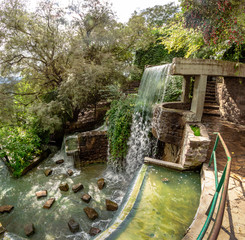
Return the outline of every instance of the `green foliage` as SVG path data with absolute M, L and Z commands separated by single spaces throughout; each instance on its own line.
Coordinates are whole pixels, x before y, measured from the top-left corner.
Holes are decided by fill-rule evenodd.
M 164 102 L 171 102 L 180 100 L 180 97 L 182 93 L 182 87 L 183 77 L 181 76 L 171 76 L 171 80 L 170 80 L 166 89 L 165 97 L 164 98 Z
M 200 132 L 200 128 L 198 126 L 194 125 L 190 125 L 191 128 L 194 133 L 195 136 L 201 136 Z
M 34 133 L 30 130 L 24 129 L 20 127 L 4 127 L 0 129 L 0 157 L 2 158 L 7 157 L 8 163 L 13 170 L 14 176 L 20 176 L 23 169 L 29 165 L 31 160 L 40 153 L 40 138 Z
M 134 110 L 136 96 L 132 95 L 122 97 L 118 100 L 113 101 L 109 110 L 106 115 L 106 121 L 108 126 L 108 130 L 109 150 L 110 152 L 109 161 L 116 170 L 121 170 L 123 167 L 128 148 L 127 144 L 130 134 L 130 130 L 132 121 L 132 117 Z

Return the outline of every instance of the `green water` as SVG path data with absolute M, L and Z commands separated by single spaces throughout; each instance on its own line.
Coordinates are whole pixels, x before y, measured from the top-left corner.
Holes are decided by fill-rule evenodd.
M 14 209 L 9 213 L 0 214 L 0 222 L 8 231 L 21 237 L 25 237 L 24 226 L 28 223 L 33 223 L 36 230 L 35 234 L 30 238 L 34 240 L 62 240 L 69 239 L 73 240 L 90 239 L 91 237 L 88 233 L 91 227 L 97 227 L 103 230 L 106 228 L 116 212 L 110 212 L 106 210 L 105 199 L 110 199 L 115 201 L 120 205 L 128 185 L 126 181 L 106 181 L 106 187 L 100 191 L 97 186 L 97 180 L 103 176 L 106 180 L 109 175 L 105 165 L 101 164 L 87 166 L 79 170 L 74 169 L 72 159 L 57 153 L 54 157 L 46 160 L 36 169 L 30 172 L 25 176 L 19 179 L 13 178 L 9 173 L 5 165 L 0 160 L 0 205 L 13 205 Z M 83 210 L 87 206 L 95 208 L 99 215 L 99 218 L 93 221 L 88 219 Z M 72 216 L 80 225 L 80 230 L 77 234 L 72 234 L 69 229 L 67 223 Z M 43 209 L 44 204 L 50 197 L 55 197 L 56 201 L 50 209 Z M 41 190 L 48 190 L 48 197 L 37 199 L 34 193 Z M 82 193 L 88 193 L 93 197 L 88 205 L 81 200 Z M 61 192 L 58 187 L 62 182 L 67 182 L 71 189 L 67 192 Z M 75 184 L 81 182 L 84 186 L 84 190 L 74 193 L 71 188 Z M 48 168 L 54 169 L 51 176 L 46 177 L 42 171 Z M 64 158 L 66 162 L 60 165 L 55 164 L 55 161 L 61 158 Z M 66 174 L 67 169 L 71 169 L 75 172 L 71 177 Z M 15 236 L 10 239 L 18 239 Z M 0 235 L 1 240 L 4 235 Z
M 200 182 L 200 176 L 198 172 L 180 172 L 163 168 L 150 166 L 143 184 L 142 190 L 132 211 L 126 221 L 126 223 L 121 226 L 119 231 L 111 239 L 130 240 L 138 239 L 142 240 L 147 239 L 176 240 L 181 239 L 192 222 L 199 204 L 200 194 L 201 189 Z M 170 182 L 164 182 L 162 178 L 167 178 Z

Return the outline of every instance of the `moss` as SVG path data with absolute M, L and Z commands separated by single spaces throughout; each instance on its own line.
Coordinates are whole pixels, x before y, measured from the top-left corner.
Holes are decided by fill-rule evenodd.
M 201 136 L 200 132 L 200 128 L 198 126 L 194 125 L 190 125 L 191 128 L 194 133 L 195 136 Z

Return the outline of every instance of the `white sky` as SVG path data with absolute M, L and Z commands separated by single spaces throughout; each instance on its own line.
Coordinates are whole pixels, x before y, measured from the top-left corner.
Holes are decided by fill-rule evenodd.
M 107 0 L 112 3 L 112 8 L 116 13 L 118 17 L 121 22 L 127 22 L 134 10 L 141 10 L 145 9 L 149 7 L 152 7 L 156 5 L 162 5 L 166 4 L 170 2 L 175 2 L 175 4 L 178 4 L 178 0 Z
M 139 11 L 145 9 L 149 7 L 152 7 L 156 5 L 162 5 L 166 4 L 170 2 L 175 2 L 175 4 L 178 4 L 178 0 L 107 0 L 107 1 L 112 3 L 112 8 L 113 10 L 116 14 L 120 22 L 127 22 L 131 15 L 135 10 Z M 60 6 L 67 6 L 68 4 L 71 0 L 57 0 L 58 3 L 59 1 Z M 27 2 L 31 2 L 30 7 L 35 6 L 35 5 L 38 0 L 30 0 Z

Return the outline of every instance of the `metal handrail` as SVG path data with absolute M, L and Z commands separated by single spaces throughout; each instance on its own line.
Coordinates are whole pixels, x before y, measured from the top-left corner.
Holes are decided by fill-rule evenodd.
M 230 173 L 231 165 L 231 156 L 227 147 L 220 133 L 215 133 L 213 134 L 217 134 L 216 140 L 213 149 L 209 163 L 209 167 L 211 165 L 212 161 L 214 162 L 215 182 L 215 184 L 216 190 L 210 206 L 208 215 L 202 229 L 197 238 L 197 240 L 201 240 L 204 236 L 208 228 L 214 212 L 219 194 L 222 187 L 223 185 L 223 188 L 217 213 L 213 227 L 209 236 L 209 240 L 213 240 L 217 239 L 220 229 L 222 224 L 225 207 L 225 205 L 228 189 Z M 218 181 L 218 176 L 216 158 L 216 151 L 219 139 L 225 151 L 227 158 L 227 162 L 222 175 L 220 181 Z

